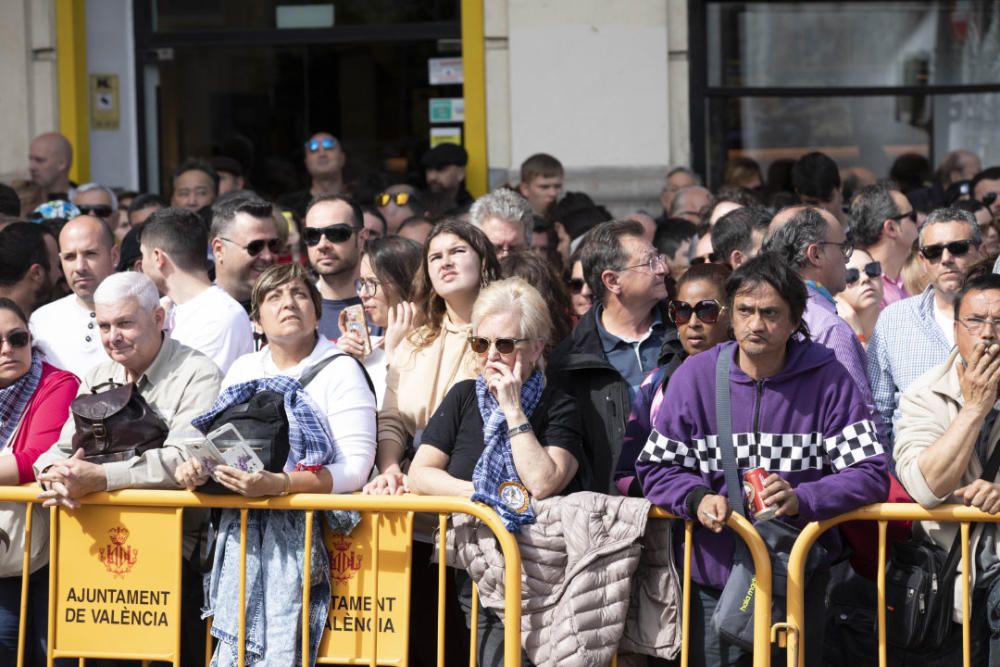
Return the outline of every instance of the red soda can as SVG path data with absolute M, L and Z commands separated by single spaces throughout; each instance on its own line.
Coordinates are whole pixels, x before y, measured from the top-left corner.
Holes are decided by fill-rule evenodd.
M 766 521 L 773 518 L 778 508 L 774 506 L 770 506 L 765 503 L 761 496 L 764 487 L 764 483 L 769 473 L 760 466 L 746 471 L 743 476 L 744 482 L 744 492 L 749 512 L 756 521 Z

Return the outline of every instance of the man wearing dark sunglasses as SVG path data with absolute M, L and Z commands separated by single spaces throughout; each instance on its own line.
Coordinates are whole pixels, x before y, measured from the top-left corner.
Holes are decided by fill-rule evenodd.
M 876 404 L 887 427 L 892 428 L 898 408 L 898 398 L 912 382 L 933 367 L 944 362 L 955 344 L 954 331 L 954 299 L 959 293 L 969 269 L 980 260 L 981 233 L 973 215 L 960 209 L 947 208 L 934 211 L 926 219 L 919 233 L 920 259 L 930 277 L 930 286 L 922 293 L 894 303 L 881 313 L 869 343 L 867 369 Z
M 779 253 L 804 281 L 809 299 L 802 317 L 813 341 L 829 348 L 854 380 L 865 403 L 874 415 L 875 406 L 866 372 L 865 352 L 851 326 L 838 315 L 833 295 L 842 292 L 846 286 L 846 263 L 853 250 L 843 227 L 828 210 L 810 206 L 801 208 L 790 220 L 777 230 L 765 242 L 763 249 Z
M 970 184 L 973 199 L 981 202 L 989 208 L 995 219 L 1000 215 L 1000 167 L 994 166 L 986 169 L 978 173 L 972 180 Z
M 363 213 L 359 205 L 348 199 L 334 194 L 315 199 L 307 209 L 303 234 L 310 263 L 320 279 L 318 285 L 322 298 L 322 313 L 319 323 L 320 334 L 331 340 L 337 340 L 341 335 L 339 320 L 340 313 L 349 306 L 361 303 L 355 284 L 359 276 L 360 256 L 369 233 L 363 224 Z
M 576 399 L 584 423 L 585 445 L 592 471 L 593 491 L 617 494 L 613 475 L 621 447 L 632 398 L 645 375 L 669 355 L 678 353 L 681 349 L 665 311 L 666 288 L 664 279 L 668 270 L 664 257 L 643 237 L 644 229 L 640 223 L 626 220 L 602 223 L 588 233 L 588 239 L 579 253 L 586 281 L 593 292 L 593 306 L 580 320 L 570 336 L 555 349 L 551 357 L 549 378 Z
M 341 195 L 347 193 L 343 178 L 343 171 L 347 157 L 340 141 L 330 133 L 319 130 L 305 141 L 303 146 L 305 167 L 310 179 L 309 186 L 303 190 L 291 193 L 278 199 L 278 204 L 291 209 L 302 219 L 310 202 L 317 197 L 325 195 Z
M 908 296 L 901 274 L 903 266 L 910 254 L 918 234 L 917 216 L 912 206 L 902 192 L 880 183 L 862 189 L 852 200 L 849 215 L 853 242 L 869 253 L 882 267 L 883 297 L 882 308 Z
M 88 215 L 102 219 L 114 232 L 118 228 L 121 212 L 119 211 L 117 197 L 111 189 L 97 183 L 86 183 L 77 188 L 73 197 L 73 202 L 83 215 Z
M 213 207 L 212 227 L 209 233 L 211 250 L 215 261 L 216 283 L 241 305 L 246 312 L 250 313 L 250 296 L 254 284 L 261 273 L 276 262 L 282 248 L 277 233 L 271 204 L 248 192 L 232 193 Z

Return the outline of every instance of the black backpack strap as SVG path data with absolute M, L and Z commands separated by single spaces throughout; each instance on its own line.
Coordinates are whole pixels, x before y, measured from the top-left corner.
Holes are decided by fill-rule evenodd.
M 743 486 L 740 480 L 735 449 L 732 438 L 731 416 L 730 373 L 732 358 L 732 349 L 728 348 L 721 349 L 716 366 L 716 410 L 718 446 L 721 454 L 729 502 L 733 511 L 746 518 L 742 491 Z
M 367 371 L 361 361 L 354 357 L 345 353 L 338 353 L 325 358 L 315 364 L 300 377 L 300 384 L 305 387 L 318 376 L 320 372 L 336 359 L 341 357 L 350 359 L 357 363 L 373 395 L 377 394 L 373 383 Z

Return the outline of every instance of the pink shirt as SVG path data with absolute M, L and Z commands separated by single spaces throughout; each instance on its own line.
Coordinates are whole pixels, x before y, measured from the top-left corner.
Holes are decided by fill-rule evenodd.
M 882 275 L 883 289 L 883 299 L 881 305 L 882 309 L 895 302 L 906 298 L 910 296 L 906 290 L 904 282 L 901 273 L 898 280 L 893 280 L 884 274 Z
M 43 361 L 41 377 L 37 389 L 29 401 L 11 446 L 12 453 L 16 461 L 20 485 L 36 480 L 32 467 L 36 459 L 56 442 L 63 426 L 69 417 L 69 405 L 77 395 L 79 380 L 72 373 L 58 369 Z

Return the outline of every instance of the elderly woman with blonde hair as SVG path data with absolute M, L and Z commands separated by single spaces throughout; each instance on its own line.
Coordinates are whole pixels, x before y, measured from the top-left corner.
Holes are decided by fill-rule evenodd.
M 492 283 L 481 291 L 473 307 L 470 346 L 476 356 L 477 378 L 456 382 L 429 420 L 409 472 L 409 489 L 419 494 L 464 496 L 491 505 L 512 532 L 535 520 L 529 501 L 581 489 L 582 433 L 573 398 L 553 386 L 547 386 L 542 369 L 542 353 L 553 326 L 548 307 L 536 289 L 520 278 L 509 278 Z M 479 611 L 479 664 L 493 665 L 504 656 L 502 622 L 488 610 Z M 471 615 L 471 581 L 465 572 L 456 572 L 460 603 L 469 619 Z

